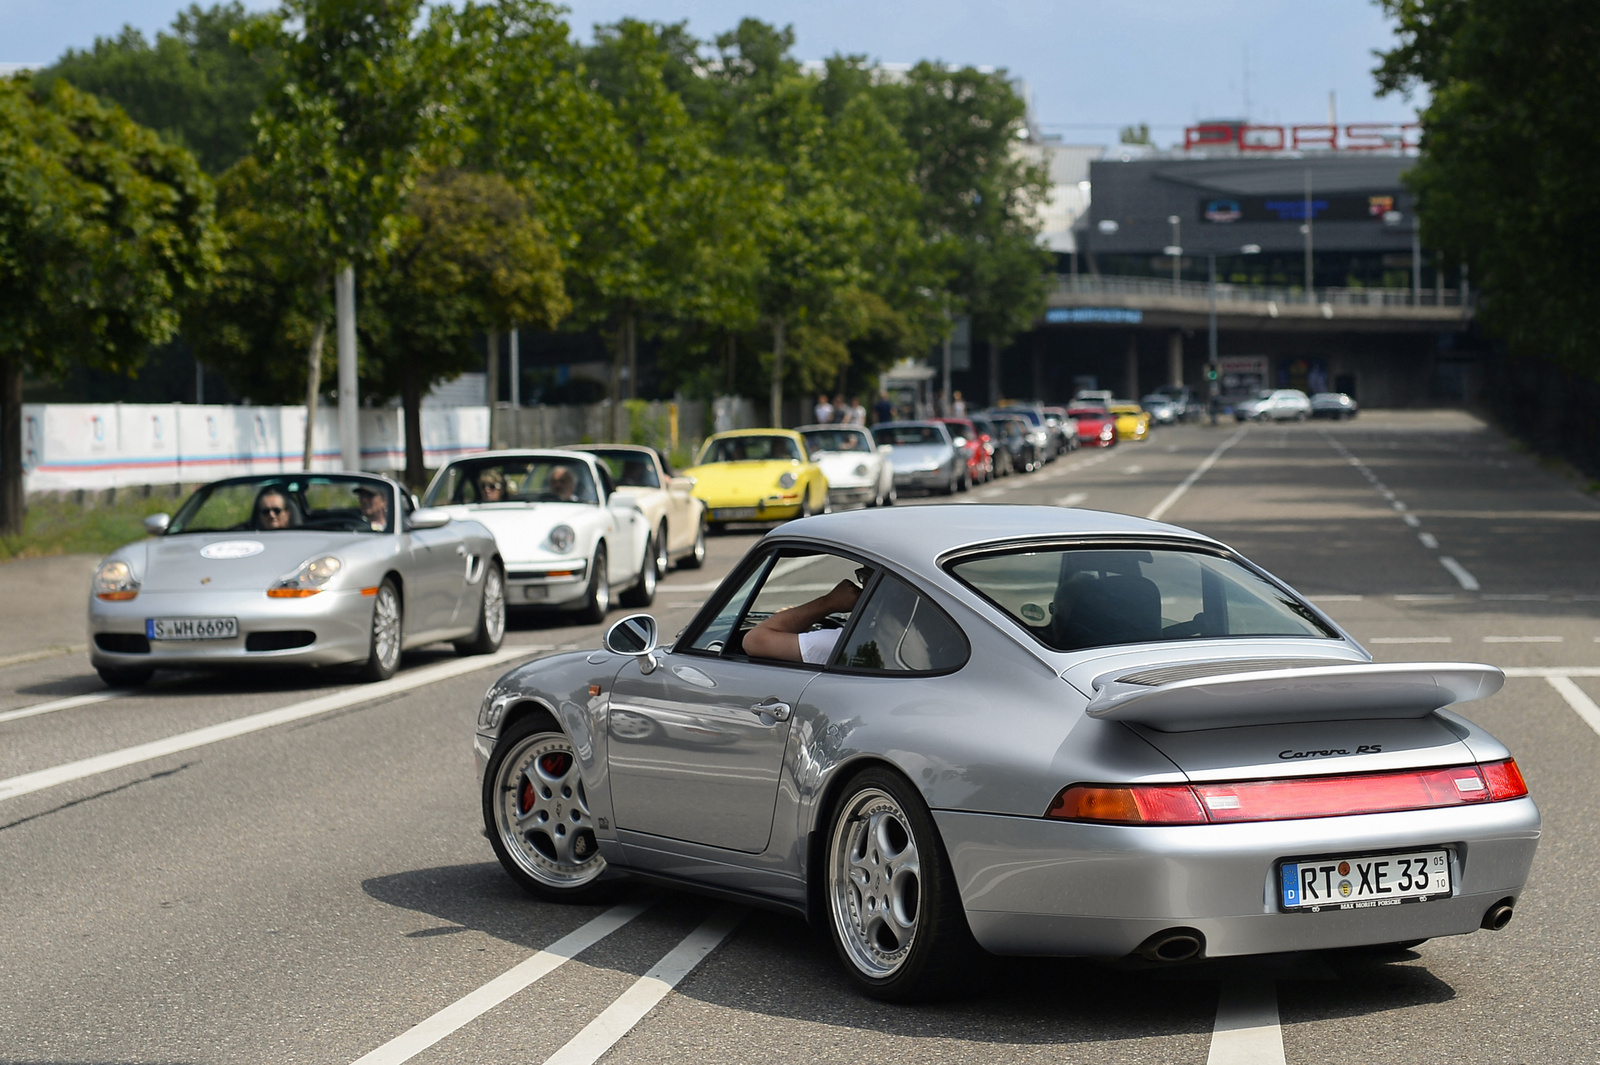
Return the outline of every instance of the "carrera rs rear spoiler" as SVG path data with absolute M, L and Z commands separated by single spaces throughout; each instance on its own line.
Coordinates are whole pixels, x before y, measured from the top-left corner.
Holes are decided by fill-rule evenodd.
M 1261 724 L 1391 718 L 1419 718 L 1448 705 L 1484 698 L 1501 690 L 1504 672 L 1490 665 L 1463 663 L 1341 663 L 1325 661 L 1311 666 L 1303 660 L 1244 660 L 1142 668 L 1122 673 L 1109 673 L 1093 679 L 1096 694 L 1085 710 L 1093 718 L 1142 724 L 1163 731 L 1190 731 Z

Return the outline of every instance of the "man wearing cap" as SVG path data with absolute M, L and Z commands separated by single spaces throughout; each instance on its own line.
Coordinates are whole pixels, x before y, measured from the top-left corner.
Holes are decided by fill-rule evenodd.
M 356 489 L 359 507 L 362 518 L 369 523 L 374 531 L 385 531 L 388 525 L 387 502 L 387 493 L 379 488 L 363 484 Z

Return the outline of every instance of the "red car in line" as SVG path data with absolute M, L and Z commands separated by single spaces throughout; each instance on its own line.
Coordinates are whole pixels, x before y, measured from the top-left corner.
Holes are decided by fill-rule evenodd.
M 1115 418 L 1107 408 L 1095 406 L 1074 406 L 1068 411 L 1078 422 L 1078 437 L 1081 446 L 1087 447 L 1091 446 L 1108 447 L 1115 445 L 1117 441 Z
M 952 417 L 931 419 L 946 424 L 958 449 L 965 451 L 968 467 L 968 479 L 970 484 L 980 484 L 994 479 L 993 441 L 986 435 L 980 432 L 970 419 Z

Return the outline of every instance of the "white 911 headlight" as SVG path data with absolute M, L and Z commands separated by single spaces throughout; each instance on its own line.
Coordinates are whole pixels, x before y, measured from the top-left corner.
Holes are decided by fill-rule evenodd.
M 108 560 L 100 564 L 93 579 L 93 592 L 100 600 L 115 601 L 131 600 L 138 595 L 140 584 L 134 577 L 131 567 L 125 560 Z
M 778 483 L 779 487 L 786 490 L 794 487 L 798 479 L 796 475 L 793 471 L 783 473 L 779 478 Z
M 332 556 L 323 556 L 303 562 L 294 573 L 287 575 L 268 588 L 267 595 L 272 598 L 303 598 L 318 594 L 342 567 L 340 560 Z
M 576 536 L 575 531 L 568 525 L 558 525 L 551 530 L 548 536 L 548 541 L 553 550 L 559 553 L 565 553 L 570 550 L 574 543 Z

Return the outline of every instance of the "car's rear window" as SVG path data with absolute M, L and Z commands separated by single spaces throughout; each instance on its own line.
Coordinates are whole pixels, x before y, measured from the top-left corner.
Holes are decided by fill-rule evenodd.
M 874 433 L 877 443 L 901 446 L 944 443 L 944 437 L 937 428 L 931 426 L 911 425 L 896 425 L 877 428 Z
M 1271 636 L 1338 638 L 1311 609 L 1282 588 L 1233 560 L 1207 553 L 1171 548 L 1095 548 L 1061 547 L 1002 552 L 954 561 L 947 567 L 951 573 L 993 603 L 1047 647 L 1063 651 L 1122 644 L 1206 638 Z

